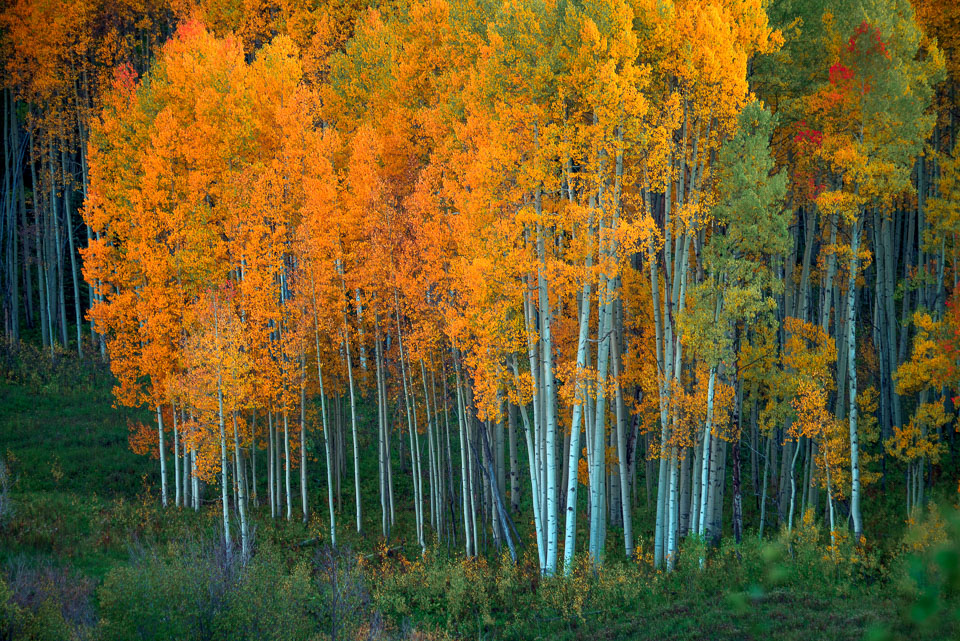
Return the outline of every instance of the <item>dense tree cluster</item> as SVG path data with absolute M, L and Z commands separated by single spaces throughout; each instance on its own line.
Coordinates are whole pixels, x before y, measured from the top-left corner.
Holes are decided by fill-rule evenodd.
M 249 553 L 248 510 L 266 502 L 273 517 L 308 516 L 310 475 L 322 475 L 333 541 L 342 515 L 363 530 L 360 458 L 377 449 L 381 535 L 389 538 L 400 512 L 409 510 L 420 547 L 438 537 L 476 556 L 487 539 L 514 552 L 529 522 L 544 574 L 569 569 L 578 550 L 603 563 L 609 530 L 623 535 L 616 547 L 632 557 L 639 534 L 654 539 L 653 563 L 671 569 L 683 538 L 743 537 L 744 525 L 790 528 L 808 510 L 828 523 L 832 536 L 870 537 L 872 487 L 904 487 L 906 513 L 929 498 L 945 456 L 954 455 L 960 308 L 956 304 L 960 194 L 956 153 L 959 9 L 937 0 L 551 0 L 286 3 L 155 0 L 19 0 L 3 12 L 5 174 L 0 229 L 4 323 L 10 341 L 27 328 L 58 358 L 57 345 L 111 361 L 118 403 L 152 408 L 157 424 L 134 429 L 130 444 L 159 458 L 163 502 L 198 508 L 204 484 L 218 485 L 227 542 L 239 531 L 241 553 Z M 635 532 L 633 517 L 643 490 L 656 515 L 654 532 Z

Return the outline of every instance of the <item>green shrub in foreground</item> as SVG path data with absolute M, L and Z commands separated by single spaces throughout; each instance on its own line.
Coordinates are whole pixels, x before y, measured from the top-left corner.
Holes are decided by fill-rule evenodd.
M 169 547 L 161 553 L 149 552 L 130 565 L 117 568 L 108 573 L 98 593 L 100 604 L 100 637 L 106 641 L 188 639 L 270 639 L 285 640 L 308 639 L 314 627 L 313 612 L 318 594 L 312 585 L 309 566 L 304 562 L 288 567 L 273 550 L 262 550 L 244 567 L 236 561 L 227 562 L 223 547 L 193 544 Z

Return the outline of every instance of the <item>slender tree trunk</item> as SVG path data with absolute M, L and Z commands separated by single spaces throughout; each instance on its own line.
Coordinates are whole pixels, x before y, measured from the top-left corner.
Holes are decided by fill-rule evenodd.
M 510 473 L 510 483 L 511 513 L 518 514 L 520 510 L 520 476 L 518 460 L 517 425 L 516 426 L 517 414 L 516 406 L 508 402 L 508 431 L 509 451 Z
M 177 416 L 176 405 L 172 405 L 173 425 L 173 437 L 174 435 L 173 451 L 175 490 L 175 500 L 174 505 L 179 508 L 182 503 L 180 468 L 180 448 L 178 424 Z
M 221 489 L 222 513 L 224 532 L 224 541 L 228 560 L 232 558 L 232 546 L 229 519 L 229 495 L 228 472 L 228 465 L 223 404 L 222 381 L 220 374 L 218 372 L 218 416 L 220 435 L 221 465 Z
M 616 421 L 616 440 L 619 468 L 621 521 L 623 529 L 625 555 L 628 560 L 633 557 L 632 503 L 630 489 L 630 479 L 631 475 L 626 430 L 626 412 L 621 385 L 620 370 L 620 344 L 619 335 L 622 325 L 618 322 L 614 332 L 615 343 L 612 349 L 612 353 L 615 385 Z
M 468 437 L 465 422 L 465 415 L 463 397 L 461 386 L 459 364 L 456 362 L 456 388 L 458 407 L 458 414 L 461 461 L 461 484 L 462 512 L 464 524 L 465 544 L 465 553 L 468 557 L 476 554 L 473 542 L 469 505 L 469 483 L 467 442 Z
M 740 438 L 734 441 L 733 448 L 733 490 L 734 494 L 733 501 L 733 531 L 735 542 L 739 545 L 742 541 L 743 525 L 741 480 L 740 465 L 741 461 L 740 454 Z
M 538 554 L 541 569 L 545 566 L 546 560 L 543 529 L 541 521 L 540 500 L 540 488 L 538 483 L 533 438 L 530 422 L 525 407 L 521 406 L 519 409 L 524 427 L 531 481 L 531 494 Z M 515 376 L 519 376 L 519 368 L 515 356 L 511 362 Z M 572 554 L 572 552 L 565 552 L 565 554 Z
M 787 527 L 788 532 L 792 531 L 793 518 L 795 509 L 796 489 L 796 463 L 800 450 L 799 443 L 795 443 L 793 449 L 790 466 L 790 494 L 789 511 L 787 517 L 788 522 Z
M 180 418 L 181 420 L 181 433 L 180 437 L 181 443 L 181 449 L 183 457 L 182 462 L 182 475 L 183 497 L 182 504 L 185 509 L 193 506 L 193 500 L 190 479 L 190 452 L 187 446 L 188 438 L 188 434 L 186 428 L 186 410 L 181 406 Z
M 69 243 L 70 261 L 73 289 L 78 355 L 82 358 L 83 353 L 82 344 L 82 322 L 81 305 L 74 233 L 70 209 L 71 199 L 70 195 L 71 189 L 67 182 L 67 155 L 65 150 L 61 148 L 61 163 L 63 170 L 64 219 Z
M 580 440 L 582 429 L 581 424 L 585 405 L 588 401 L 585 386 L 585 369 L 588 344 L 591 297 L 591 281 L 589 274 L 592 264 L 592 253 L 588 253 L 585 266 L 585 273 L 581 289 L 576 378 L 575 384 L 576 401 L 573 410 L 568 458 L 569 475 L 566 490 L 566 513 L 564 555 L 564 573 L 569 576 L 572 571 L 576 544 L 575 540 L 576 532 L 577 498 L 579 484 L 578 473 L 581 449 Z M 515 465 L 515 438 L 511 443 L 511 465 Z M 510 418 L 515 421 L 513 413 Z
M 301 411 L 300 416 L 300 481 L 302 512 L 302 519 L 305 525 L 308 521 L 308 502 L 307 473 L 306 468 L 307 460 L 306 449 L 307 451 L 306 428 L 306 382 L 305 363 L 302 361 L 302 379 L 301 384 L 300 407 Z
M 63 265 L 62 255 L 63 251 L 60 232 L 59 211 L 56 190 L 57 181 L 56 179 L 52 140 L 48 141 L 50 176 L 51 183 L 50 188 L 51 193 L 50 222 L 53 229 L 54 251 L 56 270 L 55 274 L 57 298 L 53 305 L 58 305 L 58 317 L 61 333 L 61 343 L 65 348 L 68 343 L 68 336 L 66 314 L 66 308 L 64 292 Z
M 356 402 L 355 397 L 351 355 L 350 350 L 350 343 L 347 334 L 348 328 L 344 319 L 344 341 L 347 364 L 348 377 L 350 396 L 350 406 L 353 443 L 354 474 L 355 494 L 356 524 L 357 532 L 362 533 L 362 518 L 360 481 L 359 470 L 359 461 L 358 438 L 356 415 Z
M 276 477 L 275 467 L 276 463 L 275 448 L 275 429 L 273 421 L 273 414 L 272 410 L 268 410 L 268 433 L 267 437 L 268 453 L 268 497 L 270 504 L 271 519 L 275 519 L 277 515 L 277 505 L 275 481 Z
M 670 455 L 668 463 L 670 471 L 669 480 L 669 496 L 667 522 L 667 528 L 666 566 L 668 571 L 672 571 L 675 566 L 678 546 L 677 541 L 678 509 L 678 479 L 677 448 L 674 444 L 670 449 Z
M 285 494 L 286 520 L 291 520 L 292 516 L 291 477 L 291 465 L 290 446 L 288 410 L 284 407 L 283 414 L 284 461 L 285 483 Z
M 388 538 L 390 521 L 389 517 L 388 492 L 388 483 L 386 471 L 386 458 L 390 455 L 385 442 L 388 428 L 385 414 L 387 401 L 384 384 L 384 370 L 382 341 L 380 334 L 379 320 L 375 314 L 375 359 L 377 394 L 378 422 L 378 475 L 380 495 L 381 517 L 381 529 L 383 538 Z
M 250 556 L 249 531 L 246 507 L 247 492 L 246 491 L 245 475 L 242 473 L 237 473 L 236 477 L 238 496 L 237 506 L 239 514 L 241 530 L 241 555 L 242 563 L 246 563 Z M 233 422 L 234 430 L 233 440 L 235 463 L 235 471 L 242 472 L 243 467 L 240 446 L 240 441 L 238 433 L 238 424 L 236 412 L 234 412 Z
M 600 541 L 605 523 L 605 481 L 606 477 L 605 442 L 606 394 L 602 391 L 606 386 L 610 353 L 613 287 L 610 279 L 603 276 L 603 292 L 598 303 L 597 395 L 593 431 L 593 462 L 590 478 L 590 554 L 593 561 L 602 565 L 604 553 Z
M 860 230 L 861 224 L 859 218 L 853 225 L 851 244 L 850 270 L 847 295 L 848 315 L 847 321 L 848 377 L 849 388 L 848 405 L 850 440 L 851 478 L 851 502 L 850 507 L 855 539 L 858 543 L 863 533 L 860 503 L 860 476 L 857 422 L 858 416 L 857 397 L 856 338 L 856 279 L 859 257 Z
M 765 522 L 766 510 L 766 505 L 767 485 L 769 472 L 772 437 L 767 438 L 766 454 L 764 458 L 764 465 L 762 481 L 762 486 L 760 502 L 760 520 L 758 530 L 758 538 L 762 541 Z
M 34 217 L 34 227 L 37 274 L 37 287 L 39 299 L 41 335 L 43 347 L 46 348 L 50 346 L 53 340 L 49 333 L 49 321 L 48 298 L 46 290 L 44 251 L 44 244 L 43 227 L 41 223 L 41 209 L 38 199 L 40 193 L 36 167 L 35 146 L 32 131 L 29 136 L 31 183 L 34 187 L 32 200 Z
M 546 470 L 547 553 L 545 573 L 549 576 L 556 574 L 558 549 L 557 470 L 557 442 L 557 423 L 555 413 L 556 405 L 553 362 L 553 347 L 551 327 L 552 312 L 549 303 L 548 285 L 546 275 L 546 254 L 542 228 L 538 223 L 537 238 L 537 246 L 539 257 L 538 275 L 539 293 L 541 356 L 543 365 L 544 405 L 545 412 L 544 423 L 546 446 L 545 466 Z M 538 189 L 535 206 L 540 210 L 540 193 Z
M 161 405 L 157 404 L 156 408 L 158 424 L 158 441 L 160 465 L 161 487 L 162 504 L 165 508 L 168 503 L 168 494 L 166 468 L 164 429 Z
M 700 499 L 698 526 L 698 535 L 704 540 L 706 533 L 706 519 L 709 490 L 711 462 L 713 405 L 715 390 L 716 368 L 711 366 L 709 375 L 707 401 L 707 415 L 704 429 L 703 452 L 701 460 Z
M 222 375 L 219 362 L 218 364 L 217 377 L 218 419 L 220 440 L 221 460 L 221 492 L 224 533 L 224 540 L 228 564 L 232 559 L 232 546 L 229 519 L 229 496 L 228 473 L 228 460 L 227 456 L 223 394 Z M 214 302 L 214 326 L 216 342 L 218 348 L 220 343 L 219 336 L 219 321 L 216 301 L 215 297 Z
M 199 478 L 197 474 L 197 460 L 196 449 L 192 447 L 191 454 L 191 468 L 192 492 L 194 503 L 194 510 L 198 512 L 200 509 L 201 501 L 199 481 Z
M 250 448 L 251 470 L 251 481 L 250 492 L 252 504 L 255 508 L 259 506 L 258 499 L 256 453 L 258 448 L 257 437 L 257 417 L 256 410 L 254 410 L 251 419 L 251 441 Z

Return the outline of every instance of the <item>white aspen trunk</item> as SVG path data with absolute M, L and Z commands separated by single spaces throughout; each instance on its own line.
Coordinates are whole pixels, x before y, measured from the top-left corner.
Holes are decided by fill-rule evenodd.
M 615 404 L 616 402 L 616 434 L 614 439 L 620 453 L 617 477 L 620 483 L 619 503 L 621 519 L 624 530 L 625 553 L 628 559 L 632 556 L 632 520 L 630 512 L 631 507 L 629 489 L 629 481 L 627 477 L 627 458 L 625 435 L 623 423 L 623 401 L 619 378 L 619 342 L 616 337 L 620 329 L 613 297 L 619 281 L 619 275 L 613 279 L 613 285 L 608 280 L 608 292 L 611 309 L 608 313 L 608 340 L 611 344 L 607 358 L 613 358 L 616 378 Z M 623 165 L 623 128 L 619 124 L 616 129 L 617 145 L 615 156 L 615 168 L 612 234 L 609 243 L 608 255 L 611 260 L 616 260 L 617 248 L 617 235 L 622 187 Z M 606 522 L 601 519 L 600 526 L 599 546 L 602 558 L 605 550 Z
M 438 483 L 436 454 L 434 444 L 434 419 L 431 414 L 430 400 L 424 363 L 421 358 L 420 362 L 421 376 L 424 394 L 425 412 L 427 431 L 428 459 L 428 477 L 430 489 L 430 520 L 431 526 L 435 532 L 439 531 L 439 498 L 437 489 Z
M 415 522 L 418 540 L 422 553 L 425 553 L 425 542 L 423 532 L 422 475 L 420 468 L 420 455 L 418 434 L 417 415 L 416 409 L 413 404 L 412 384 L 408 385 L 408 380 L 404 346 L 402 333 L 400 325 L 400 312 L 397 292 L 394 288 L 394 297 L 395 301 L 399 357 L 406 410 L 411 452 L 411 469 L 413 485 Z
M 275 445 L 273 417 L 272 410 L 268 410 L 268 433 L 267 437 L 268 447 L 268 497 L 270 504 L 271 519 L 275 519 L 277 515 L 277 506 L 275 482 L 275 471 L 276 457 L 274 453 Z
M 631 488 L 632 466 L 630 465 L 625 425 L 626 415 L 620 381 L 620 347 L 618 339 L 613 349 L 614 367 L 614 376 L 616 380 L 615 396 L 616 408 L 616 438 L 619 468 L 621 520 L 623 529 L 625 555 L 627 559 L 631 559 L 634 553 L 632 519 L 632 503 Z M 613 338 L 617 338 L 616 332 Z
M 456 483 L 454 475 L 454 459 L 452 455 L 451 430 L 448 403 L 450 399 L 447 383 L 446 368 L 442 367 L 441 372 L 442 394 L 445 436 L 446 474 L 446 482 L 449 486 L 448 496 L 450 511 L 450 526 L 454 541 L 456 541 L 456 518 L 455 491 Z M 459 406 L 457 402 L 455 409 L 459 417 Z M 434 379 L 434 387 L 436 387 Z
M 382 387 L 382 361 L 380 339 L 379 324 L 375 317 L 375 365 L 376 379 L 377 413 L 378 420 L 377 424 L 378 468 L 378 484 L 381 512 L 381 532 L 383 537 L 387 538 L 388 524 L 388 511 L 386 495 L 386 479 L 384 465 L 385 439 L 384 417 L 384 403 Z
M 584 371 L 588 346 L 591 299 L 591 283 L 590 274 L 593 259 L 592 252 L 588 249 L 580 298 L 580 307 L 575 388 L 575 400 L 571 425 L 570 443 L 568 453 L 568 480 L 566 490 L 566 515 L 564 549 L 564 573 L 568 576 L 572 573 L 576 544 L 577 499 L 579 483 L 578 472 L 581 447 L 580 443 L 581 425 L 585 403 L 588 402 L 585 388 Z M 516 436 L 511 430 L 511 476 L 515 462 Z M 588 226 L 592 228 L 592 214 Z M 592 229 L 588 229 L 587 234 L 593 234 Z
M 711 494 L 709 498 L 706 533 L 707 537 L 716 545 L 722 535 L 721 520 L 725 482 L 727 441 L 720 439 L 713 439 L 711 458 Z
M 421 450 L 419 442 L 419 433 L 417 412 L 415 406 L 412 408 L 413 414 L 414 425 L 412 434 L 413 438 L 414 468 L 415 466 L 417 481 L 415 487 L 415 494 L 418 518 L 417 522 L 418 530 L 418 538 L 422 553 L 425 555 L 426 551 L 424 532 L 424 528 L 423 483 Z M 411 400 L 414 399 L 412 392 L 412 381 L 409 381 L 411 389 Z
M 462 392 L 463 400 L 464 422 L 466 430 L 466 436 L 468 449 L 467 454 L 469 481 L 469 491 L 471 523 L 472 532 L 474 539 L 473 544 L 475 553 L 480 554 L 480 545 L 479 536 L 480 532 L 477 525 L 477 483 L 476 472 L 474 468 L 474 457 L 470 455 L 470 451 L 473 447 L 473 432 L 472 428 L 473 422 L 468 411 L 469 405 L 467 395 L 467 387 L 466 376 L 463 382 L 464 388 Z
M 543 366 L 544 400 L 545 412 L 544 423 L 546 447 L 545 465 L 546 469 L 546 490 L 547 552 L 545 574 L 551 576 L 556 573 L 558 550 L 557 468 L 556 451 L 557 426 L 555 412 L 556 403 L 553 364 L 553 348 L 551 328 L 551 312 L 546 274 L 546 256 L 542 229 L 538 224 L 538 235 L 537 244 L 540 261 L 538 269 L 538 281 L 541 327 L 541 354 Z M 541 208 L 539 189 L 537 195 L 537 209 Z
M 197 468 L 196 459 L 197 461 L 196 449 L 192 447 L 191 454 L 191 468 L 192 490 L 195 511 L 199 511 L 200 509 L 201 500 L 199 488 L 199 478 L 197 474 Z
M 669 495 L 667 528 L 667 542 L 665 554 L 667 571 L 672 571 L 675 567 L 677 548 L 677 537 L 678 495 L 678 477 L 677 450 L 676 446 L 672 446 L 668 463 L 670 471 L 669 480 Z
M 661 428 L 658 473 L 657 498 L 654 541 L 654 566 L 660 568 L 664 559 L 664 536 L 665 532 L 664 521 L 666 502 L 665 486 L 667 477 L 667 462 L 664 453 L 669 433 L 667 415 L 669 402 L 666 369 L 666 363 L 671 361 L 664 356 L 668 345 L 666 338 L 664 325 L 661 319 L 659 279 L 655 254 L 651 251 L 649 259 L 656 342 L 656 354 L 658 363 L 658 390 Z
M 386 396 L 384 386 L 383 351 L 380 334 L 378 318 L 375 322 L 376 333 L 375 338 L 375 365 L 376 371 L 378 422 L 378 475 L 380 495 L 382 536 L 387 539 L 389 532 L 388 484 L 387 480 L 385 459 L 389 454 L 386 444 L 387 423 L 386 418 Z
M 701 506 L 701 486 L 702 464 L 704 448 L 695 446 L 690 448 L 693 456 L 691 463 L 691 490 L 689 528 L 686 534 L 693 535 L 699 535 L 699 526 Z
M 711 471 L 714 465 L 711 454 L 713 449 L 712 436 L 717 365 L 711 365 L 709 372 L 707 403 L 707 411 L 704 429 L 703 452 L 701 459 L 702 466 L 699 493 L 700 503 L 698 513 L 698 536 L 705 543 L 709 510 L 708 503 Z M 718 293 L 715 305 L 714 324 L 718 323 L 722 305 L 722 295 Z M 706 547 L 705 544 L 701 549 L 700 567 L 704 567 Z
M 68 337 L 65 300 L 64 294 L 62 244 L 56 191 L 57 189 L 52 139 L 48 143 L 50 159 L 50 185 L 51 197 L 50 222 L 53 228 L 53 235 L 55 260 L 56 268 L 54 274 L 56 282 L 56 300 L 53 301 L 53 305 L 58 305 L 58 312 L 57 316 L 60 323 L 61 337 L 61 343 L 65 349 L 68 344 Z
M 181 481 L 180 470 L 180 452 L 179 433 L 177 416 L 176 405 L 172 405 L 173 421 L 173 431 L 174 441 L 173 446 L 174 456 L 173 456 L 175 471 L 174 469 L 175 489 L 175 500 L 174 505 L 179 508 L 182 503 Z
M 602 551 L 599 544 L 601 521 L 605 520 L 604 500 L 606 477 L 605 444 L 605 387 L 610 348 L 609 343 L 611 302 L 604 299 L 611 297 L 609 280 L 605 276 L 598 303 L 597 393 L 592 434 L 593 449 L 590 477 L 590 513 L 589 550 L 592 561 L 597 564 L 602 563 Z
M 333 465 L 331 451 L 330 435 L 326 399 L 323 381 L 319 336 L 319 327 L 315 284 L 311 273 L 312 296 L 314 319 L 315 340 L 318 380 L 320 390 L 321 406 L 321 413 L 324 439 L 328 496 L 328 507 L 329 513 L 331 545 L 336 548 L 336 530 L 333 487 Z
M 275 426 L 275 445 L 274 450 L 275 458 L 274 468 L 276 476 L 275 481 L 275 492 L 277 505 L 276 510 L 277 518 L 281 518 L 284 504 L 284 497 L 282 476 L 283 472 L 283 457 L 281 445 L 281 415 L 278 414 Z
M 693 457 L 694 447 L 682 447 L 680 450 L 680 467 L 679 480 L 680 484 L 679 495 L 679 506 L 678 537 L 681 541 L 684 536 L 689 530 L 692 508 L 691 510 L 692 486 L 696 484 L 695 479 L 696 473 L 691 471 L 691 464 Z
M 157 403 L 156 409 L 158 424 L 158 441 L 160 465 L 161 489 L 162 503 L 163 507 L 167 507 L 168 501 L 168 492 L 166 466 L 164 429 L 161 405 Z
M 253 507 L 258 507 L 257 471 L 256 462 L 256 453 L 258 448 L 257 444 L 256 411 L 255 409 L 252 414 L 251 435 L 250 453 L 251 463 L 251 482 L 250 495 Z
M 538 488 L 543 489 L 542 468 L 542 450 L 541 446 L 542 422 L 541 383 L 540 385 L 539 346 L 534 339 L 537 325 L 534 315 L 534 310 L 528 285 L 524 301 L 525 319 L 527 324 L 528 356 L 534 393 L 531 402 L 533 418 L 532 430 L 533 450 L 535 467 L 531 468 L 536 475 Z M 542 494 L 538 499 L 540 504 L 544 505 L 544 498 Z M 539 516 L 543 518 L 543 512 Z
M 357 323 L 359 340 L 358 341 L 358 349 L 361 368 L 366 371 L 367 369 L 367 361 L 365 348 L 364 333 L 362 315 L 363 312 L 361 296 L 359 289 L 355 290 L 355 296 Z
M 73 226 L 71 222 L 70 204 L 71 200 L 71 192 L 66 182 L 67 170 L 67 156 L 65 148 L 61 148 L 61 164 L 63 171 L 63 192 L 64 220 L 67 231 L 74 302 L 78 354 L 81 359 L 83 355 L 82 346 L 82 325 L 81 304 L 79 290 L 78 274 Z M 179 506 L 179 500 L 174 504 Z M 7 196 L 12 198 L 12 193 Z
M 187 434 L 184 428 L 181 438 L 181 450 L 183 454 L 182 469 L 183 498 L 182 504 L 185 509 L 193 506 L 190 478 L 190 452 L 187 446 Z M 181 425 L 185 425 L 186 421 L 186 413 L 181 407 Z
M 320 389 L 321 403 L 321 409 L 323 425 L 325 452 L 326 466 L 328 505 L 330 528 L 331 545 L 336 548 L 336 526 L 334 504 L 333 471 L 333 463 L 331 453 L 331 447 L 326 397 L 323 385 L 322 371 L 318 358 L 318 377 Z
M 847 326 L 848 338 L 847 342 L 848 356 L 847 368 L 849 387 L 848 405 L 850 442 L 851 474 L 851 496 L 850 513 L 853 523 L 855 540 L 858 544 L 863 532 L 860 502 L 860 472 L 857 421 L 858 417 L 857 398 L 856 345 L 856 280 L 861 224 L 859 218 L 854 222 L 852 232 L 850 270 L 847 295 Z
M 764 465 L 760 506 L 760 519 L 758 531 L 758 538 L 762 541 L 765 522 L 767 486 L 768 480 L 773 436 L 767 437 L 766 453 L 764 459 Z
M 505 416 L 503 412 L 504 404 L 502 394 L 498 392 L 498 409 L 499 413 L 496 422 L 492 423 L 494 431 L 493 439 L 495 450 L 493 455 L 495 460 L 496 472 L 496 491 L 501 498 L 505 497 L 506 483 L 506 463 L 504 454 L 505 434 L 504 420 Z M 564 450 L 560 449 L 561 455 Z
M 401 373 L 406 399 L 406 405 L 408 435 L 411 457 L 411 470 L 413 494 L 415 525 L 418 542 L 422 550 L 425 548 L 422 533 L 422 505 L 420 487 L 421 480 L 419 470 L 419 449 L 416 440 L 416 425 L 410 423 L 411 419 L 411 413 L 416 414 L 412 407 L 412 400 L 408 393 L 402 362 L 403 358 L 401 353 Z
M 224 541 L 228 560 L 232 558 L 232 545 L 229 520 L 229 496 L 228 473 L 228 462 L 226 444 L 224 411 L 223 410 L 223 404 L 222 381 L 221 376 L 218 371 L 218 412 L 220 439 L 221 461 L 221 491 L 223 526 L 224 526 Z
M 195 512 L 200 512 L 200 478 L 197 474 L 197 448 L 193 446 L 190 450 L 190 480 L 193 485 L 193 508 Z M 193 411 L 190 411 L 190 421 L 192 424 L 194 420 Z
M 463 396 L 461 387 L 459 366 L 457 363 L 456 372 L 456 378 L 460 445 L 461 465 L 462 512 L 464 524 L 465 546 L 465 553 L 468 557 L 474 555 L 473 538 L 471 534 L 471 522 L 469 510 L 469 491 L 467 439 Z
M 383 388 L 384 406 L 383 404 L 384 420 L 385 448 L 385 462 L 387 493 L 387 501 L 389 509 L 389 521 L 391 528 L 395 523 L 395 502 L 392 473 L 392 463 L 391 454 L 392 450 L 391 441 L 391 432 L 390 425 L 387 419 L 387 407 L 386 369 L 384 371 Z
M 242 563 L 246 563 L 250 556 L 249 537 L 248 523 L 246 509 L 246 496 L 245 479 L 242 473 L 242 460 L 240 453 L 240 448 L 238 430 L 238 424 L 236 413 L 234 413 L 233 421 L 234 431 L 233 446 L 234 444 L 235 470 L 241 473 L 235 474 L 237 484 L 238 498 L 237 504 L 241 527 L 241 539 Z
M 291 468 L 290 445 L 289 430 L 288 411 L 285 407 L 283 411 L 284 456 L 285 490 L 286 520 L 291 520 L 292 516 L 291 481 Z
M 308 520 L 308 504 L 307 473 L 306 468 L 307 460 L 306 451 L 307 447 L 306 436 L 306 418 L 305 414 L 306 392 L 306 375 L 304 369 L 306 363 L 302 360 L 301 367 L 302 373 L 300 407 L 301 407 L 300 420 L 300 481 L 302 512 L 302 520 L 305 525 Z
M 824 465 L 826 481 L 826 490 L 828 506 L 829 520 L 831 542 L 832 546 L 836 544 L 836 539 L 834 513 L 834 508 L 832 496 L 832 487 L 828 461 L 827 462 L 826 448 L 824 448 Z
M 796 490 L 796 462 L 801 448 L 799 446 L 799 440 L 794 449 L 790 465 L 790 481 L 791 487 L 789 508 L 788 517 L 788 526 L 787 531 L 791 533 L 795 508 Z
M 538 343 L 535 339 L 538 324 L 536 320 L 532 296 L 533 285 L 529 273 L 527 277 L 527 285 L 524 295 L 524 308 L 527 333 L 528 358 L 534 393 L 532 401 L 533 423 L 532 439 L 534 448 L 533 455 L 535 465 L 531 468 L 531 472 L 536 478 L 536 484 L 541 493 L 536 503 L 540 506 L 537 517 L 545 528 L 545 498 L 543 491 L 545 484 L 543 476 L 544 471 L 543 466 L 542 393 L 540 357 Z M 541 543 L 544 547 L 543 563 L 540 568 L 542 572 L 546 566 L 546 550 L 547 542 L 545 538 Z
M 670 316 L 666 309 L 661 310 L 661 295 L 665 308 L 670 304 L 668 294 L 670 290 L 670 259 L 672 239 L 669 219 L 671 199 L 669 184 L 665 196 L 664 254 L 665 274 L 663 294 L 661 292 L 657 252 L 653 250 L 648 251 L 648 259 L 655 334 L 655 351 L 657 359 L 658 390 L 661 428 L 655 528 L 654 539 L 654 565 L 659 568 L 664 563 L 664 555 L 666 526 L 668 469 L 665 453 L 669 436 L 669 383 L 671 379 L 670 369 L 672 365 Z M 649 191 L 645 189 L 643 193 L 645 209 L 652 215 L 653 210 L 649 200 Z
M 519 512 L 520 498 L 520 477 L 518 457 L 517 429 L 516 420 L 516 407 L 510 402 L 507 409 L 508 415 L 508 440 L 510 472 L 511 511 L 515 514 Z M 578 423 L 572 426 L 573 430 L 580 429 Z
M 713 412 L 715 388 L 716 367 L 711 367 L 709 373 L 707 401 L 707 415 L 704 429 L 703 452 L 701 459 L 700 500 L 698 515 L 698 526 L 697 533 L 700 538 L 704 539 L 707 508 L 707 499 L 708 495 L 711 445 Z M 701 567 L 705 559 L 701 558 Z
M 347 334 L 346 318 L 344 324 L 344 341 L 347 364 L 350 400 L 354 468 L 355 496 L 356 526 L 358 533 L 362 532 L 362 517 L 359 464 L 358 438 L 356 416 L 356 406 L 349 338 Z
M 606 514 L 606 429 L 605 425 L 606 411 L 606 387 L 609 367 L 614 317 L 614 302 L 616 278 L 610 278 L 604 275 L 602 293 L 599 287 L 598 314 L 597 387 L 597 395 L 594 419 L 593 446 L 594 463 L 590 481 L 591 489 L 590 548 L 595 563 L 602 564 L 605 552 Z M 606 254 L 609 260 L 613 260 L 616 254 L 616 232 L 618 216 L 617 207 L 615 203 L 613 221 L 610 228 L 611 236 L 606 249 Z M 618 170 L 621 161 L 618 157 Z
M 538 483 L 535 462 L 533 436 L 529 419 L 525 407 L 520 407 L 522 421 L 524 426 L 531 480 L 531 494 L 537 544 L 539 567 L 544 568 L 546 564 L 546 549 L 544 538 L 543 525 L 541 521 L 540 500 L 540 489 Z M 519 377 L 519 368 L 515 356 L 511 361 L 515 376 Z

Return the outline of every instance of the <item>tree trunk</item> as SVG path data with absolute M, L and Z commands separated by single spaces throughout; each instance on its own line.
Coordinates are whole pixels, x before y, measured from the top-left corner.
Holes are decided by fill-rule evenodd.
M 180 449 L 178 423 L 177 416 L 176 405 L 172 405 L 173 423 L 173 434 L 174 438 L 173 449 L 175 492 L 175 500 L 174 505 L 179 508 L 182 500 L 181 495 L 180 458 Z
M 291 475 L 290 439 L 289 434 L 288 410 L 284 407 L 283 414 L 284 461 L 285 485 L 285 494 L 286 520 L 290 521 L 292 517 Z
M 849 390 L 848 405 L 850 441 L 851 475 L 851 502 L 850 507 L 854 530 L 855 541 L 859 543 L 863 530 L 860 505 L 860 476 L 857 422 L 858 416 L 857 397 L 856 338 L 856 277 L 858 265 L 861 222 L 858 218 L 853 225 L 851 246 L 850 272 L 848 281 L 847 304 L 847 322 L 848 376 Z
M 161 405 L 157 404 L 156 408 L 158 424 L 158 441 L 160 465 L 161 487 L 162 506 L 166 507 L 168 503 L 168 494 L 166 468 L 165 448 L 164 429 Z
M 302 362 L 302 375 L 300 405 L 300 481 L 302 512 L 302 520 L 305 525 L 308 521 L 308 504 L 307 473 L 306 469 L 307 459 L 306 451 L 307 447 L 306 434 L 306 412 L 305 408 L 306 400 L 306 375 L 303 369 L 306 364 Z
M 63 184 L 64 218 L 69 243 L 70 261 L 72 279 L 78 355 L 82 358 L 83 354 L 82 343 L 82 324 L 81 303 L 79 289 L 77 261 L 73 227 L 70 208 L 71 199 L 70 195 L 71 191 L 67 181 L 67 157 L 65 149 L 61 149 L 61 163 L 63 170 Z
M 229 496 L 228 473 L 228 463 L 226 443 L 224 411 L 223 405 L 222 378 L 218 370 L 218 420 L 220 440 L 221 461 L 221 489 L 222 513 L 224 532 L 224 541 L 228 563 L 232 558 L 232 546 L 229 519 Z
M 240 441 L 238 433 L 238 423 L 236 413 L 234 411 L 233 421 L 234 433 L 233 437 L 235 468 L 235 478 L 237 485 L 238 500 L 237 501 L 237 507 L 239 514 L 241 530 L 241 562 L 245 564 L 250 555 L 249 536 L 248 523 L 246 509 L 246 497 L 245 476 L 242 472 L 243 467 L 240 448 Z
M 516 406 L 508 402 L 508 430 L 509 450 L 510 472 L 510 486 L 511 510 L 513 514 L 518 514 L 520 510 L 520 475 L 518 461 L 517 426 L 516 424 L 517 412 Z

